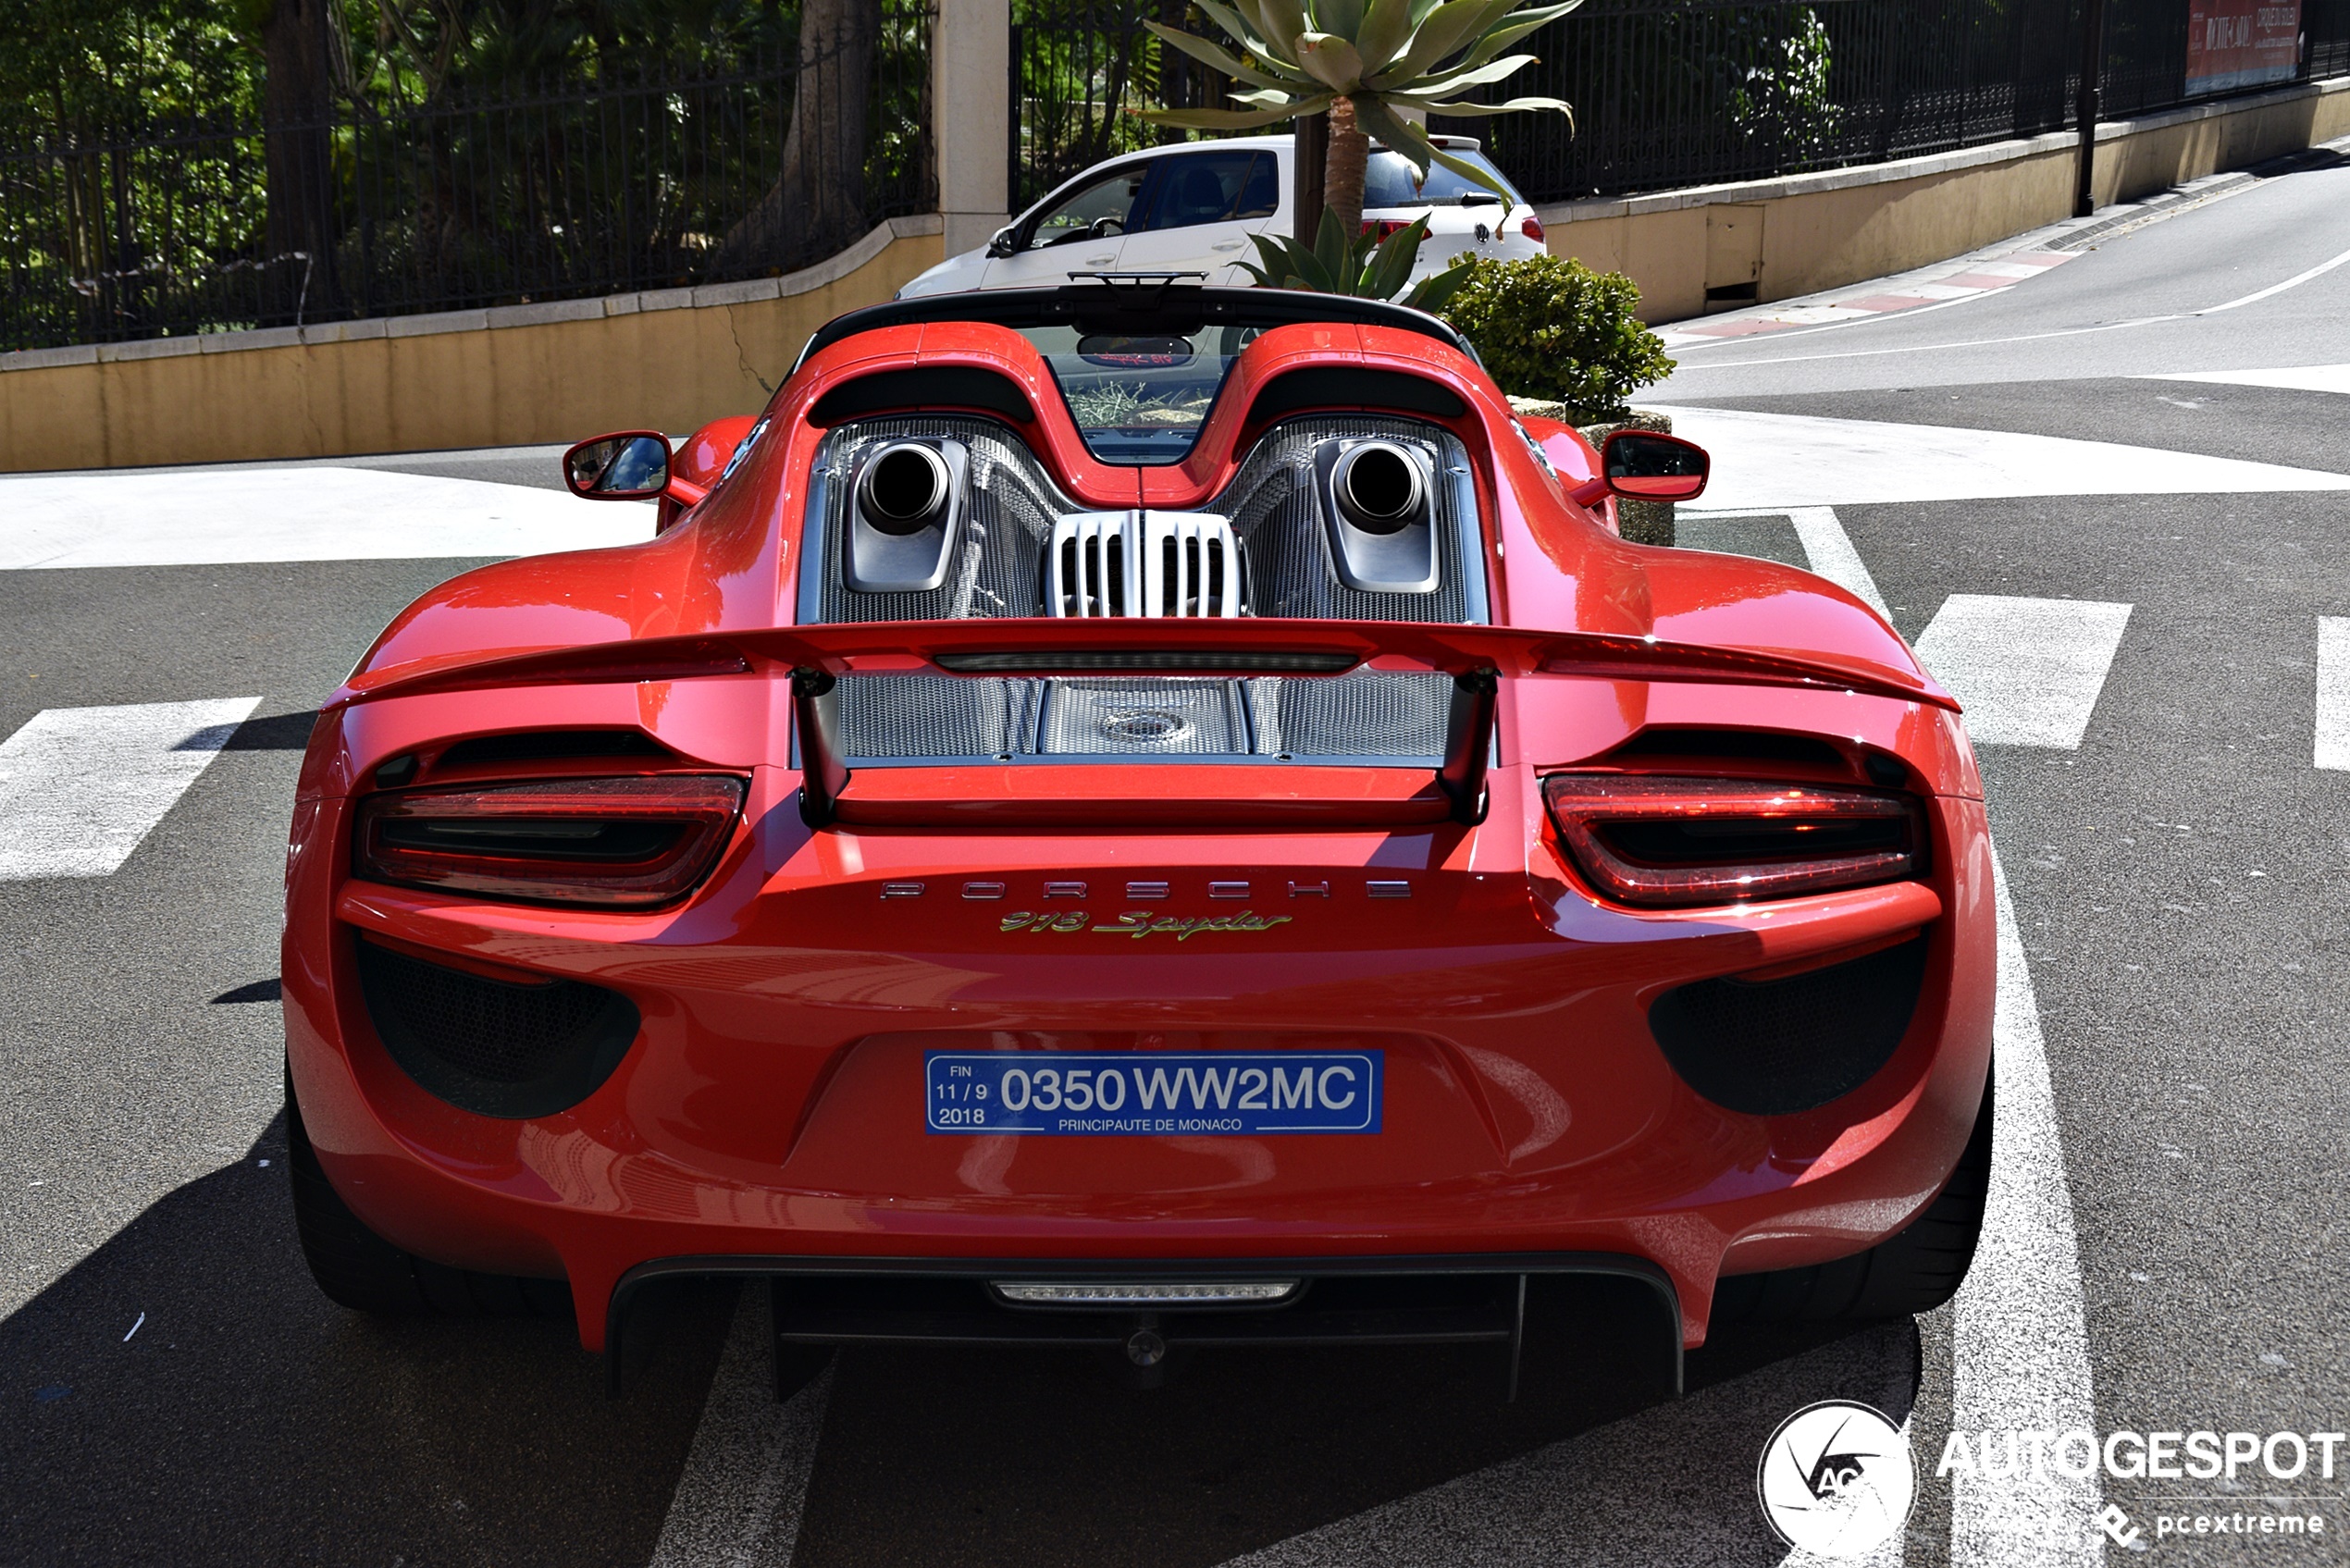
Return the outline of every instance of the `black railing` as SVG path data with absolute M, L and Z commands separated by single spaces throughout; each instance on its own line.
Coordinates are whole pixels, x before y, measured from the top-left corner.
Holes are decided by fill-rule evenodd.
M 1476 97 L 1546 94 L 1574 105 L 1574 120 L 1551 113 L 1436 122 L 1432 129 L 1478 137 L 1529 199 L 1549 202 L 1768 177 L 1935 153 L 2071 127 L 2082 53 L 2081 0 L 1588 0 L 1580 8 L 1515 45 L 1539 62 Z M 1119 111 L 1161 104 L 1229 105 L 1226 83 L 1144 32 L 1142 14 L 1096 0 L 1016 0 L 1011 164 L 1016 208 L 1101 157 L 1176 138 Z M 2187 0 L 2106 0 L 2101 105 L 2110 118 L 2187 103 Z M 2350 74 L 2350 0 L 2303 0 L 2301 79 Z M 1151 15 L 1211 37 L 1218 34 L 1180 0 L 1151 0 Z
M 326 119 L 301 124 L 193 123 L 43 137 L 0 153 L 0 349 L 18 349 L 575 298 L 774 274 L 821 260 L 889 216 L 935 210 L 926 4 L 886 0 L 876 32 L 832 45 L 697 69 L 416 103 L 345 101 Z
M 1667 4 L 1658 0 L 1592 0 L 1520 45 L 1540 58 L 1503 90 L 1561 97 L 1576 105 L 1575 127 L 1555 114 L 1503 117 L 1439 126 L 1486 138 L 1496 160 L 1533 201 L 1559 201 L 1797 173 L 1957 149 L 2073 126 L 2082 50 L 2082 0 L 1812 0 L 1800 4 Z M 2186 0 L 2106 0 L 2101 106 L 2105 118 L 2135 116 L 2188 102 Z M 2350 66 L 2350 0 L 2307 0 L 2300 77 L 2342 75 Z
M 1220 40 L 1188 0 L 1147 0 L 1121 6 L 1114 0 L 1015 0 L 1011 47 L 1009 186 L 1014 211 L 1022 209 L 1068 178 L 1110 155 L 1186 139 L 1187 134 L 1149 124 L 1130 111 L 1152 107 L 1241 107 L 1229 100 L 1231 80 L 1160 41 L 1144 26 L 1148 19 Z

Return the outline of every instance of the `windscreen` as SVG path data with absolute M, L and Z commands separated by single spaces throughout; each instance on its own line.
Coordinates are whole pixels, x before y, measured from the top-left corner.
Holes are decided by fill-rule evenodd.
M 1419 184 L 1416 170 L 1402 154 L 1380 150 L 1370 156 L 1367 163 L 1364 205 L 1367 210 L 1460 204 L 1466 196 L 1471 204 L 1499 202 L 1493 191 L 1439 164 L 1431 164 L 1425 185 Z M 1523 200 L 1479 151 L 1446 148 L 1447 153 L 1487 172 L 1511 194 L 1510 205 L 1523 205 Z
M 1173 464 L 1189 453 L 1211 411 L 1230 366 L 1260 329 L 1239 325 L 1208 325 L 1187 331 L 1121 332 L 1089 330 L 1080 325 L 1018 327 L 1036 347 L 1050 368 L 1074 422 L 1093 456 L 1106 463 L 1144 466 Z

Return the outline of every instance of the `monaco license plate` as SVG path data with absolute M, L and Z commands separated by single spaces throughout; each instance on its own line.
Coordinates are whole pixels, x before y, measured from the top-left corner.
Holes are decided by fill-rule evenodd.
M 925 1052 L 926 1126 L 933 1134 L 1180 1135 L 1184 1136 L 1379 1132 L 1381 1120 L 1383 1052 L 1199 1053 Z

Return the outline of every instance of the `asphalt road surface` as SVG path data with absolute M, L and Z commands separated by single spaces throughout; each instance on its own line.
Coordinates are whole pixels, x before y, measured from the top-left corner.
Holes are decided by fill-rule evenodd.
M 1238 1353 L 1185 1365 L 1152 1392 L 1058 1354 L 847 1352 L 785 1405 L 768 1398 L 757 1292 L 679 1288 L 638 1335 L 622 1402 L 563 1327 L 518 1322 L 373 1323 L 329 1305 L 303 1270 L 286 1194 L 276 988 L 279 849 L 307 716 L 410 597 L 485 557 L 629 537 L 646 519 L 556 497 L 552 451 L 457 453 L 150 475 L 0 478 L 0 1561 L 11 1563 L 743 1564 L 1775 1564 L 1788 1560 L 1756 1512 L 1752 1466 L 1772 1427 L 1812 1400 L 1856 1397 L 1905 1420 L 1921 1466 L 1917 1512 L 1878 1563 L 2078 1563 L 2143 1552 L 2167 1562 L 2294 1564 L 2350 1562 L 2349 1448 L 2329 1478 L 2018 1480 L 1938 1472 L 1948 1434 L 1999 1428 L 2324 1434 L 2350 1426 L 2350 1271 L 2344 1265 L 2350 1066 L 2350 167 L 2319 157 L 2131 229 L 2064 226 L 1931 278 L 1853 290 L 1791 326 L 1676 338 L 1682 368 L 1657 395 L 1717 457 L 1717 488 L 1682 520 L 1684 542 L 1804 563 L 1874 598 L 1971 710 L 2008 886 L 1995 1225 L 1967 1290 L 1944 1312 L 1854 1334 L 1725 1331 L 1690 1359 L 1686 1398 L 1663 1387 L 1643 1304 L 1591 1284 L 1544 1300 L 1526 1397 L 1503 1405 L 1495 1359 L 1472 1352 Z M 2316 1515 L 2317 1536 L 2158 1534 L 2161 1519 Z

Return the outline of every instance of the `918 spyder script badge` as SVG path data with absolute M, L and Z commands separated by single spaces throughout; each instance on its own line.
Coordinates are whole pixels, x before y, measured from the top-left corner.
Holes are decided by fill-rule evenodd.
M 1136 939 L 1156 935 L 1171 935 L 1181 944 L 1193 936 L 1211 932 L 1254 932 L 1270 930 L 1293 919 L 1287 916 L 1265 917 L 1245 909 L 1232 915 L 1197 918 L 1158 914 L 1145 910 L 1125 911 L 1113 921 L 1095 921 L 1084 911 L 1020 911 L 1002 917 L 999 930 L 1007 933 L 1024 931 L 1033 933 L 1103 933 L 1125 935 Z

